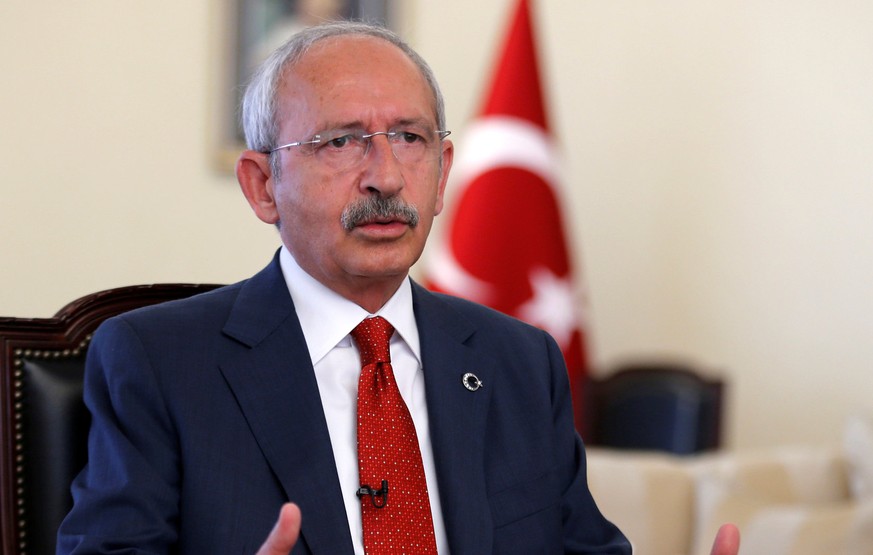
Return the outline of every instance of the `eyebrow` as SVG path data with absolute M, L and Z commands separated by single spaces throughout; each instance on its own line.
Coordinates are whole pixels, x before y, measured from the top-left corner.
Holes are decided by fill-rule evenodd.
M 320 126 L 318 130 L 313 132 L 313 135 L 329 130 L 336 130 L 357 129 L 368 130 L 360 119 L 355 121 L 342 123 L 340 122 L 327 122 Z M 394 121 L 388 128 L 389 129 L 401 126 L 415 125 L 425 128 L 431 128 L 436 129 L 432 123 L 425 118 L 402 118 Z

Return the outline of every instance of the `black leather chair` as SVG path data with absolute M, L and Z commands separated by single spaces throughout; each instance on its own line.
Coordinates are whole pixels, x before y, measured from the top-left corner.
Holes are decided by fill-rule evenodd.
M 32 319 L 0 317 L 0 551 L 5 555 L 55 555 L 57 526 L 72 506 L 70 483 L 85 463 L 89 417 L 82 400 L 82 387 L 85 354 L 93 331 L 104 319 L 135 308 L 188 296 L 213 289 L 215 285 L 166 284 L 118 288 L 88 295 L 69 304 L 51 318 Z
M 585 386 L 585 410 L 588 433 L 585 442 L 591 445 L 622 449 L 652 450 L 685 455 L 716 449 L 721 445 L 724 384 L 719 380 L 705 378 L 690 365 L 654 362 L 624 365 L 602 378 L 590 377 Z

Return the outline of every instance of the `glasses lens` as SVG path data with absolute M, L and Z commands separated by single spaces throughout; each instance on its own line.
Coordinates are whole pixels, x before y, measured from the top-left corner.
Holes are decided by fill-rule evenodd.
M 390 140 L 395 157 L 403 164 L 411 165 L 437 158 L 440 152 L 440 136 L 434 131 L 413 126 L 392 130 Z
M 319 163 L 336 170 L 348 169 L 362 162 L 368 153 L 372 141 L 379 140 L 379 136 L 384 136 L 388 140 L 395 158 L 403 165 L 413 165 L 439 157 L 441 139 L 448 133 L 435 131 L 415 126 L 406 126 L 382 132 L 367 133 L 358 129 L 325 130 L 314 137 L 315 142 L 308 146 L 307 153 L 315 156 Z
M 328 130 L 317 135 L 318 142 L 313 144 L 311 152 L 321 164 L 336 169 L 344 169 L 353 165 L 362 159 L 367 148 L 367 140 L 363 138 L 363 132 L 355 130 Z

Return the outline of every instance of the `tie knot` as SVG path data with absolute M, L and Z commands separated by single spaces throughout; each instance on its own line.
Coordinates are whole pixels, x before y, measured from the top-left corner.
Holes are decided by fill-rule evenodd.
M 365 319 L 352 330 L 351 334 L 360 351 L 362 364 L 365 366 L 369 364 L 383 362 L 390 362 L 390 352 L 389 343 L 394 330 L 393 326 L 385 319 L 379 316 Z

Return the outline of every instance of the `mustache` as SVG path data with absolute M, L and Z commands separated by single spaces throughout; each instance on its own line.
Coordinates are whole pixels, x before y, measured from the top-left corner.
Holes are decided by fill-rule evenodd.
M 371 196 L 354 202 L 346 207 L 341 216 L 341 225 L 347 232 L 362 224 L 380 220 L 401 220 L 411 227 L 417 227 L 420 218 L 418 211 L 414 205 L 406 203 L 396 196 L 387 197 Z

